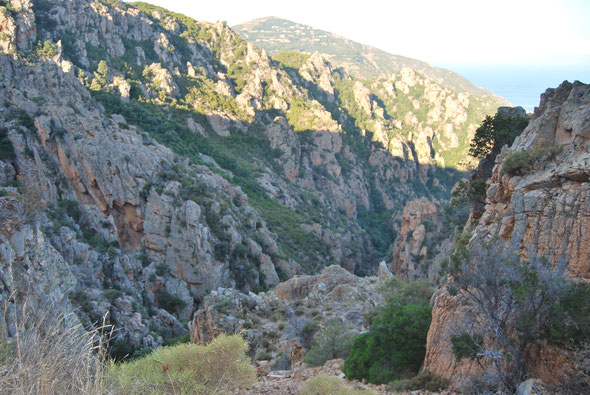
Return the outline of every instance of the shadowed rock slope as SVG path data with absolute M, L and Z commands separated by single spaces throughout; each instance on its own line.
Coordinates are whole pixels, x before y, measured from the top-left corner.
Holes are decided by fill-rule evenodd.
M 408 201 L 421 197 L 445 199 L 466 166 L 458 160 L 482 115 L 495 111 L 496 102 L 459 92 L 407 67 L 392 76 L 360 81 L 335 68 L 319 54 L 305 57 L 296 69 L 287 59 L 276 61 L 221 23 L 200 22 L 144 3 L 130 4 L 114 1 L 44 1 L 14 0 L 0 2 L 0 142 L 2 301 L 9 303 L 8 318 L 15 311 L 12 303 L 29 297 L 36 306 L 49 302 L 68 312 L 77 307 L 81 321 L 90 326 L 104 316 L 119 328 L 113 353 L 119 356 L 148 350 L 187 333 L 186 323 L 206 295 L 219 287 L 236 288 L 245 292 L 265 290 L 294 275 L 314 273 L 334 263 L 356 274 L 374 274 L 396 236 L 393 214 Z

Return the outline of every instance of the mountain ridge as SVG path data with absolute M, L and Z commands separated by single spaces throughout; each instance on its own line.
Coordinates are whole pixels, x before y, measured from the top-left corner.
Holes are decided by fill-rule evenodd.
M 401 220 L 397 214 L 408 201 L 421 197 L 445 200 L 470 163 L 462 163 L 470 137 L 483 117 L 497 110 L 498 101 L 455 91 L 409 68 L 368 81 L 356 79 L 318 54 L 300 57 L 290 64 L 270 58 L 265 51 L 245 41 L 224 24 L 203 22 L 145 3 L 70 0 L 37 1 L 11 0 L 10 9 L 0 5 L 0 64 L 6 72 L 0 76 L 0 109 L 2 153 L 0 160 L 0 214 L 14 217 L 16 225 L 0 236 L 3 251 L 10 251 L 10 259 L 2 260 L 3 272 L 26 273 L 26 267 L 41 267 L 40 251 L 48 251 L 47 265 L 31 286 L 38 295 L 52 293 L 66 312 L 78 306 L 80 321 L 90 325 L 111 310 L 110 322 L 118 327 L 113 354 L 125 355 L 162 345 L 165 340 L 187 333 L 184 324 L 207 295 L 220 287 L 260 293 L 297 274 L 313 274 L 334 263 L 357 275 L 375 275 L 379 262 L 389 254 Z M 12 207 L 35 195 L 39 213 L 25 224 Z M 2 277 L 11 288 L 0 293 L 4 299 L 14 287 L 28 287 L 28 277 L 18 275 L 16 280 Z M 64 271 L 63 285 L 54 285 L 50 276 L 53 270 Z
M 478 95 L 496 95 L 492 92 L 476 86 L 464 77 L 447 69 L 432 66 L 423 61 L 387 52 L 372 46 L 356 42 L 338 34 L 314 28 L 310 26 L 274 16 L 257 18 L 231 27 L 245 39 L 256 44 L 267 50 L 271 55 L 288 50 L 294 50 L 307 53 L 312 53 L 316 51 L 328 56 L 335 65 L 344 67 L 350 73 L 356 77 L 363 78 L 372 78 L 397 72 L 404 67 L 410 67 L 441 83 L 452 86 L 458 90 Z M 297 30 L 297 35 L 289 34 L 289 30 Z

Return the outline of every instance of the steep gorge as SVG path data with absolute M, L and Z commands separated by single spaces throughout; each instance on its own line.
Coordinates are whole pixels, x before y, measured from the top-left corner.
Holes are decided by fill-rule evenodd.
M 590 266 L 589 236 L 590 226 L 590 166 L 589 138 L 590 134 L 590 87 L 580 82 L 565 82 L 555 89 L 549 89 L 542 95 L 540 105 L 536 110 L 529 125 L 510 147 L 505 147 L 497 157 L 491 178 L 487 182 L 485 213 L 472 224 L 468 246 L 471 251 L 478 251 L 491 244 L 503 256 L 517 255 L 528 261 L 545 257 L 551 265 L 565 265 L 567 277 L 575 281 L 588 283 Z M 482 318 L 479 311 L 463 304 L 461 294 L 452 294 L 446 286 L 438 291 L 433 308 L 433 321 L 429 332 L 425 368 L 452 380 L 455 386 L 462 386 L 471 376 L 482 374 L 476 362 L 469 360 L 457 361 L 452 350 L 450 337 L 460 327 L 467 328 Z M 550 384 L 569 384 L 587 380 L 588 372 L 572 348 L 559 348 L 542 340 L 527 358 L 530 376 Z M 514 159 L 519 155 L 527 159 L 515 165 Z
M 295 63 L 269 57 L 265 51 L 245 42 L 224 24 L 200 22 L 141 2 L 134 5 L 105 1 L 43 1 L 15 0 L 3 2 L 0 11 L 1 120 L 3 152 L 0 171 L 4 225 L 2 235 L 2 302 L 13 303 L 12 294 L 28 288 L 37 303 L 46 295 L 65 312 L 77 306 L 80 319 L 89 326 L 110 311 L 110 322 L 121 329 L 116 335 L 121 354 L 157 346 L 188 331 L 185 325 L 207 295 L 220 287 L 237 288 L 244 292 L 263 291 L 297 274 L 313 274 L 334 263 L 360 275 L 376 274 L 378 263 L 391 249 L 404 203 L 417 198 L 445 199 L 467 166 L 460 160 L 481 117 L 496 110 L 498 99 L 460 92 L 407 67 L 390 75 L 362 81 L 335 67 L 320 54 L 297 55 Z

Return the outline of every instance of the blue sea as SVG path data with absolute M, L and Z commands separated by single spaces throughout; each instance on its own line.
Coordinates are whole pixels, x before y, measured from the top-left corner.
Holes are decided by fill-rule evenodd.
M 538 66 L 528 67 L 514 67 L 500 66 L 496 67 L 486 66 L 476 66 L 440 65 L 443 67 L 453 71 L 470 80 L 473 84 L 491 91 L 503 97 L 516 106 L 521 106 L 529 111 L 533 111 L 534 107 L 539 106 L 540 96 L 547 88 L 555 88 L 565 80 L 572 82 L 576 80 L 586 83 L 590 83 L 590 65 L 585 67 L 578 66 L 570 67 L 542 67 Z

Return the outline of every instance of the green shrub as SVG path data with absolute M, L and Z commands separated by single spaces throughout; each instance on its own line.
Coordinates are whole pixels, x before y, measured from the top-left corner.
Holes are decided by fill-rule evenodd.
M 438 392 L 445 389 L 449 386 L 449 381 L 426 370 L 424 370 L 417 375 L 410 379 L 402 379 L 391 382 L 388 387 L 388 390 L 393 392 L 406 391 L 426 390 L 427 391 Z
M 43 46 L 40 42 L 39 45 L 37 49 L 36 50 L 36 55 L 41 59 L 49 59 L 53 57 L 57 52 L 57 48 L 55 44 L 48 40 L 44 40 Z
M 480 127 L 476 131 L 468 154 L 479 159 L 483 159 L 492 152 L 495 156 L 505 144 L 511 145 L 514 140 L 524 129 L 528 124 L 528 118 L 524 117 L 507 117 L 497 113 L 494 117 L 486 116 Z
M 484 341 L 483 335 L 479 334 L 462 333 L 457 335 L 451 335 L 450 338 L 452 346 L 452 350 L 454 355 L 459 363 L 463 358 L 472 359 L 478 359 L 478 353 L 483 345 Z
M 124 339 L 117 339 L 111 343 L 109 351 L 110 358 L 116 361 L 121 361 L 125 360 L 129 358 L 133 355 L 134 351 L 133 347 L 131 347 L 128 341 Z
M 145 247 L 144 249 L 143 247 L 140 253 L 135 255 L 134 258 L 140 261 L 142 265 L 144 268 L 150 265 L 150 262 L 148 257 L 145 251 Z
M 326 328 L 319 332 L 314 337 L 315 345 L 305 354 L 304 362 L 311 366 L 320 366 L 329 360 L 340 358 L 345 359 L 348 355 L 356 336 L 354 332 L 339 319 L 333 319 L 327 322 Z
M 313 340 L 315 334 L 320 328 L 320 324 L 317 320 L 309 321 L 305 324 L 301 334 L 302 344 L 307 349 L 311 348 Z
M 232 253 L 232 259 L 246 258 L 248 256 L 249 252 L 249 251 L 248 247 L 243 244 L 237 244 Z
M 503 172 L 512 176 L 525 174 L 527 170 L 531 168 L 535 161 L 544 159 L 545 158 L 553 158 L 557 151 L 557 147 L 551 146 L 549 147 L 542 147 L 529 152 L 529 151 L 514 152 L 508 155 L 502 163 L 502 170 Z
M 158 264 L 155 269 L 155 273 L 159 276 L 163 276 L 169 273 L 170 271 L 171 270 L 169 265 L 165 263 L 160 263 L 162 264 Z
M 295 71 L 300 69 L 304 65 L 311 55 L 295 51 L 284 51 L 286 52 L 281 52 L 273 56 L 273 60 L 279 63 L 280 67 L 287 69 L 291 69 Z
M 179 298 L 165 291 L 160 291 L 157 295 L 158 306 L 173 314 L 184 308 L 186 306 L 186 302 Z
M 579 348 L 585 344 L 590 342 L 590 285 L 583 283 L 576 283 L 570 282 L 566 284 L 566 292 L 558 302 L 553 304 L 550 309 L 547 321 L 543 327 L 542 337 L 551 343 L 560 346 Z
M 28 129 L 33 129 L 34 127 L 34 121 L 32 117 L 24 110 L 20 109 L 15 109 L 11 111 L 11 114 L 12 118 L 16 120 L 18 125 L 24 126 Z
M 433 290 L 424 283 L 412 283 L 406 284 L 395 278 L 386 283 L 384 290 L 386 294 L 387 305 L 377 311 L 370 328 L 369 332 L 361 335 L 356 338 L 344 365 L 343 371 L 349 379 L 365 379 L 369 382 L 377 384 L 384 384 L 401 377 L 414 375 L 418 372 L 426 354 L 426 337 L 430 323 L 432 310 L 428 303 Z
M 215 308 L 221 313 L 226 314 L 234 307 L 234 302 L 232 298 L 228 297 L 223 297 L 219 302 L 215 304 Z
M 115 301 L 118 298 L 123 295 L 123 292 L 119 290 L 115 289 L 109 289 L 104 292 L 105 299 L 106 297 L 111 303 Z
M 84 312 L 88 313 L 90 312 L 92 307 L 88 300 L 88 296 L 87 295 L 84 291 L 80 290 L 77 291 L 72 293 L 68 295 L 70 300 L 81 308 Z
M 415 374 L 421 367 L 426 352 L 426 338 L 431 320 L 431 309 L 427 304 L 417 305 L 411 304 L 404 306 L 391 303 L 376 316 L 368 333 L 358 336 L 353 344 L 343 369 L 348 379 L 365 379 L 369 382 L 379 384 L 387 383 L 408 374 Z
M 12 143 L 8 137 L 8 130 L 4 128 L 0 128 L 0 160 L 4 160 L 2 161 L 13 159 L 15 155 Z
M 215 245 L 214 250 L 215 259 L 219 261 L 225 261 L 229 252 L 230 248 L 230 247 L 229 243 L 225 241 L 221 241 Z
M 418 305 L 425 304 L 429 304 L 431 296 L 434 292 L 427 281 L 415 281 L 407 283 L 397 277 L 393 277 L 384 283 L 380 290 L 383 294 L 387 303 L 390 304 L 401 305 L 414 304 Z
M 523 175 L 526 171 L 530 167 L 532 159 L 531 155 L 525 151 L 519 152 L 514 152 L 510 154 L 506 157 L 502 163 L 502 171 L 510 176 Z
M 190 343 L 190 333 L 185 333 L 187 334 L 175 337 L 168 337 L 164 338 L 163 346 L 167 346 L 175 346 L 174 345 Z
M 346 381 L 335 376 L 329 376 L 321 375 L 307 380 L 304 384 L 299 393 L 301 395 L 366 395 L 375 394 L 375 392 L 370 390 L 356 389 L 349 386 Z
M 398 379 L 389 383 L 388 388 L 389 391 L 394 392 L 398 392 L 414 390 L 410 379 Z
M 111 365 L 108 370 L 107 377 L 110 383 L 122 393 L 156 393 L 161 394 L 168 393 L 193 394 L 232 393 L 236 390 L 247 387 L 256 382 L 256 370 L 249 362 L 247 342 L 238 335 L 228 336 L 222 334 L 209 344 L 205 346 L 190 343 L 157 349 L 150 355 L 134 361 Z
M 69 216 L 77 223 L 79 223 L 83 214 L 78 201 L 74 200 L 67 199 L 63 199 L 58 202 L 58 207 L 63 209 L 67 214 Z

